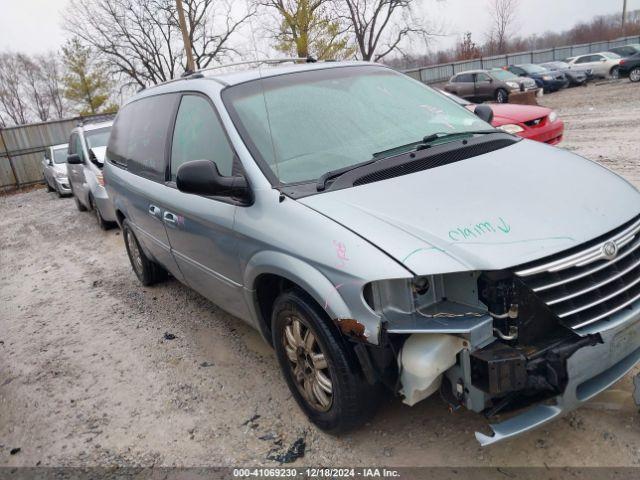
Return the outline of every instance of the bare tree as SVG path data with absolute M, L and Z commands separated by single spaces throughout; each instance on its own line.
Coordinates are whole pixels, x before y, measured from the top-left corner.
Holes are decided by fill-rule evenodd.
M 17 54 L 11 53 L 0 53 L 0 106 L 5 114 L 5 118 L 4 122 L 9 123 L 9 121 L 17 125 L 28 123 L 29 115 L 28 106 L 26 96 L 23 91 L 20 72 L 21 63 Z
M 53 116 L 57 119 L 63 119 L 66 113 L 66 106 L 63 97 L 63 88 L 62 84 L 63 78 L 63 70 L 57 53 L 52 52 L 48 54 L 36 57 L 36 61 L 40 68 L 43 87 L 49 100 L 51 109 L 53 110 Z
M 346 16 L 350 23 L 362 59 L 378 61 L 395 50 L 401 50 L 401 42 L 411 37 L 421 37 L 425 42 L 436 33 L 427 30 L 424 21 L 418 18 L 412 8 L 416 2 L 412 0 L 343 0 L 336 3 L 346 6 Z
M 505 53 L 508 46 L 508 39 L 513 30 L 517 14 L 517 9 L 519 4 L 519 0 L 490 0 L 489 9 L 492 25 L 490 30 L 488 43 L 495 48 L 495 53 Z
M 101 53 L 113 72 L 122 74 L 131 82 L 140 86 L 159 83 L 177 77 L 187 68 L 175 0 L 71 0 L 65 16 L 66 29 Z M 243 22 L 253 14 L 253 10 L 238 8 L 228 0 L 184 0 L 186 19 L 196 67 L 201 68 L 208 66 L 214 60 L 236 51 L 227 43 Z
M 49 118 L 51 102 L 45 83 L 43 74 L 40 65 L 28 56 L 24 54 L 18 54 L 17 59 L 20 69 L 20 79 L 29 102 L 29 106 L 35 114 L 38 120 L 46 122 Z

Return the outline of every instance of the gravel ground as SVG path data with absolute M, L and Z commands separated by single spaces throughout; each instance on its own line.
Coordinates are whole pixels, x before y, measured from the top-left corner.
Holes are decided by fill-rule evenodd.
M 305 455 L 292 465 L 333 466 L 367 466 L 384 464 L 392 466 L 539 466 L 640 465 L 640 416 L 631 399 L 631 374 L 580 410 L 543 428 L 507 442 L 481 449 L 472 434 L 486 424 L 481 416 L 462 410 L 451 413 L 438 398 L 431 398 L 411 408 L 392 398 L 386 399 L 374 420 L 358 431 L 339 438 L 323 434 L 308 423 L 295 404 L 280 375 L 273 352 L 253 330 L 174 280 L 148 289 L 140 286 L 130 267 L 119 230 L 100 231 L 91 213 L 76 212 L 72 199 L 61 199 L 42 190 L 0 197 L 0 466 L 107 466 L 125 465 L 148 466 L 279 465 L 268 458 L 286 451 L 298 439 L 305 440 Z M 640 109 L 640 87 L 627 82 L 573 89 L 543 97 L 542 103 L 555 108 L 567 124 L 563 147 L 609 166 L 640 186 L 640 147 L 637 114 Z

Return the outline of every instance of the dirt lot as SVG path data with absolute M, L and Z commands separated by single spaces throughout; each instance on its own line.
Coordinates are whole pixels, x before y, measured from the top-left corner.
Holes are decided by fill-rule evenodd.
M 439 398 L 431 398 L 410 409 L 397 399 L 388 399 L 372 422 L 357 432 L 336 439 L 309 425 L 294 403 L 278 370 L 274 354 L 254 331 L 174 280 L 152 288 L 142 288 L 131 271 L 119 230 L 100 231 L 92 215 L 76 211 L 73 201 L 40 191 L 0 197 L 0 465 L 41 465 L 64 466 L 115 465 L 197 466 L 216 465 L 278 465 L 267 456 L 286 450 L 297 439 L 304 438 L 307 453 L 293 465 L 332 466 L 497 465 L 524 466 L 640 465 L 640 414 L 631 400 L 631 374 L 594 401 L 565 418 L 515 440 L 481 449 L 472 434 L 486 422 L 478 415 L 461 410 L 450 414 Z M 555 107 L 567 126 L 563 147 L 609 166 L 640 186 L 640 147 L 637 114 L 640 110 L 640 86 L 624 83 L 573 89 L 543 97 L 543 104 Z M 177 337 L 167 341 L 164 333 Z

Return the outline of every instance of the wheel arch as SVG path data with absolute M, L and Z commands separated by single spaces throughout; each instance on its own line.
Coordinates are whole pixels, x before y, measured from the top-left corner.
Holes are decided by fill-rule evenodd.
M 288 289 L 294 288 L 300 290 L 314 300 L 317 305 L 325 312 L 329 320 L 345 318 L 351 318 L 350 310 L 342 298 L 337 292 L 337 287 L 321 272 L 304 261 L 283 253 L 270 251 L 272 252 L 261 252 L 255 255 L 248 264 L 245 273 L 244 284 L 249 297 L 247 300 L 251 307 L 255 320 L 260 331 L 267 341 L 271 344 L 271 320 L 270 316 L 273 303 L 279 294 Z

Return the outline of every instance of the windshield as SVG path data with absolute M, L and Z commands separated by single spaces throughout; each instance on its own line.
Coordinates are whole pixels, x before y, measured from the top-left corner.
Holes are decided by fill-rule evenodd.
M 504 81 L 514 80 L 518 80 L 518 77 L 512 73 L 506 70 L 496 69 L 498 70 L 493 70 L 489 72 L 490 75 L 496 79 Z
M 371 159 L 374 153 L 388 150 L 413 142 L 418 142 L 425 136 L 440 132 L 447 133 L 486 130 L 493 128 L 470 112 L 415 80 L 387 68 L 375 67 L 343 67 L 308 71 L 256 80 L 228 88 L 223 92 L 223 99 L 243 139 L 257 160 L 266 165 L 280 183 L 292 183 L 316 180 L 327 172 L 351 166 Z
M 67 147 L 53 150 L 53 159 L 54 163 L 59 164 L 65 163 L 67 158 Z
M 451 93 L 444 90 L 437 89 L 438 92 L 444 95 L 452 100 L 462 106 L 465 106 L 472 105 L 472 103 Z
M 533 64 L 526 64 L 524 65 L 520 65 L 521 68 L 526 72 L 530 74 L 542 73 L 547 72 L 547 69 Z
M 100 147 L 106 147 L 110 136 L 111 126 L 94 130 L 85 131 L 85 137 L 88 150 L 89 149 Z

